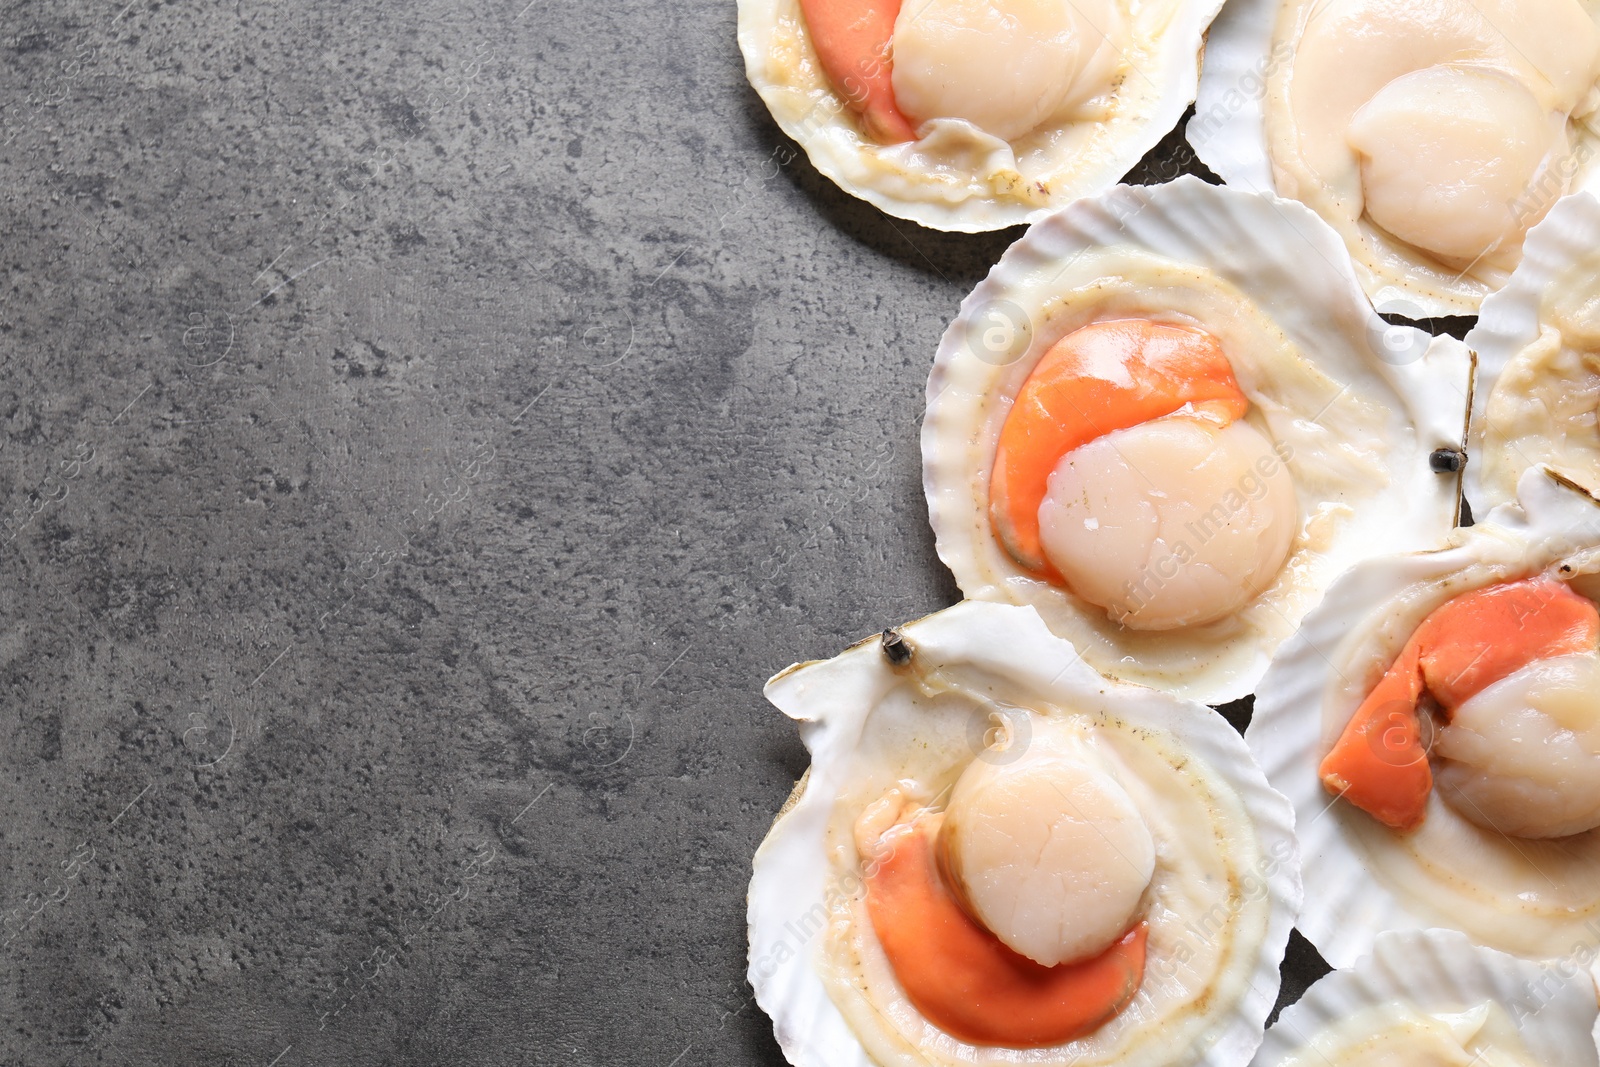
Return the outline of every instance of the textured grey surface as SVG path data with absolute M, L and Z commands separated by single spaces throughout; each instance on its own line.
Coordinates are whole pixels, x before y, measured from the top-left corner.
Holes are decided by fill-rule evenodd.
M 943 236 L 890 220 L 838 193 L 793 152 L 744 83 L 731 3 L 575 5 L 562 0 L 328 4 L 57 0 L 6 5 L 0 20 L 0 702 L 0 1064 L 776 1064 L 780 1059 L 744 982 L 743 894 L 751 853 L 804 761 L 792 728 L 760 700 L 768 674 L 954 599 L 926 529 L 915 434 L 926 370 L 943 325 L 1013 236 Z M 1186 166 L 1171 143 L 1137 174 L 1160 180 Z

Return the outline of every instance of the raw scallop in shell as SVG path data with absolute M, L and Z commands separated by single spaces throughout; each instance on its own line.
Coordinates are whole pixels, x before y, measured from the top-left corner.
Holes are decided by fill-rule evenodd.
M 739 41 L 749 79 L 782 129 L 802 145 L 818 170 L 847 191 L 891 214 L 937 229 L 975 232 L 1028 222 L 1079 196 L 1098 194 L 1114 184 L 1172 129 L 1194 97 L 1202 37 L 1221 0 L 884 0 L 738 0 Z
M 968 601 L 822 661 L 793 667 L 768 683 L 767 698 L 798 722 L 813 764 L 756 854 L 749 894 L 750 981 L 789 1061 L 800 1067 L 1026 1064 L 1243 1067 L 1257 1046 L 1279 983 L 1278 967 L 1301 891 L 1288 804 L 1268 787 L 1237 733 L 1217 713 L 1162 693 L 1102 678 L 1025 608 Z
M 1598 1067 L 1596 1044 L 1597 1007 L 1594 983 L 1576 959 L 1541 965 L 1473 945 L 1469 939 L 1454 931 L 1434 930 L 1380 935 L 1370 955 L 1317 981 L 1270 1029 L 1252 1067 L 1410 1067 L 1421 1064 L 1452 1067 Z
M 1230 184 L 1305 202 L 1339 232 L 1379 310 L 1417 317 L 1474 313 L 1484 296 L 1501 286 L 1519 260 L 1524 235 L 1564 193 L 1596 183 L 1594 156 L 1600 140 L 1591 126 L 1600 97 L 1600 29 L 1592 0 L 1230 0 L 1209 33 L 1196 112 L 1186 132 L 1199 157 Z
M 1309 890 L 1298 926 L 1333 965 L 1348 966 L 1384 931 L 1445 927 L 1462 931 L 1480 944 L 1531 959 L 1567 957 L 1600 941 L 1600 601 L 1600 504 L 1541 469 L 1530 469 L 1519 484 L 1520 504 L 1499 507 L 1478 524 L 1458 531 L 1439 550 L 1364 562 L 1339 579 L 1278 655 L 1259 687 L 1247 740 L 1272 782 L 1295 804 Z
M 922 439 L 925 489 L 939 553 L 967 597 L 1031 605 L 1100 672 L 1214 705 L 1249 693 L 1275 650 L 1338 572 L 1362 558 L 1434 545 L 1454 524 L 1459 479 L 1435 471 L 1435 451 L 1455 460 L 1464 429 L 1470 367 L 1462 344 L 1382 321 L 1361 294 L 1337 237 L 1301 205 L 1182 179 L 1160 187 L 1126 187 L 1074 205 L 1031 227 L 967 299 L 941 343 L 929 381 Z
M 1484 301 L 1479 321 L 1465 340 L 1478 359 L 1466 492 L 1474 508 L 1482 511 L 1514 500 L 1517 481 L 1530 466 L 1545 466 L 1584 486 L 1600 490 L 1600 201 L 1591 193 L 1579 193 L 1562 200 L 1528 235 L 1523 259 L 1507 285 Z

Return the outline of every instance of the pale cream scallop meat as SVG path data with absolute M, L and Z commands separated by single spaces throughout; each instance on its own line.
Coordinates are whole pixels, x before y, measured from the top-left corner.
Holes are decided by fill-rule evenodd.
M 961 119 L 994 136 L 1008 141 L 1021 138 L 1047 122 L 1070 116 L 1073 107 L 1107 90 L 1118 51 L 1111 42 L 1123 36 L 1122 17 L 1114 0 L 913 0 L 902 5 L 894 30 L 892 79 L 897 106 L 916 124 L 935 119 Z
M 1466 819 L 1496 832 L 1527 838 L 1557 838 L 1600 827 L 1600 655 L 1590 653 L 1539 660 L 1491 685 L 1460 705 L 1440 733 L 1434 749 L 1436 786 L 1444 800 Z
M 1065 454 L 1052 474 L 1040 514 L 1041 541 L 1047 557 L 1075 594 L 1106 609 L 1111 619 L 1135 629 L 1158 630 L 1209 623 L 1237 611 L 1273 582 L 1289 553 L 1300 519 L 1292 476 L 1265 435 L 1243 420 L 1220 427 L 1208 420 L 1178 414 L 1109 433 Z
M 1047 967 L 1094 957 L 1126 934 L 1155 871 L 1155 843 L 1132 798 L 1086 743 L 1060 728 L 1042 725 L 1023 752 L 1011 759 L 1006 748 L 990 749 L 963 772 L 952 791 L 940 839 L 943 860 L 969 913 L 1010 948 Z
M 1519 235 L 1534 218 L 1519 219 L 1511 206 L 1536 177 L 1552 149 L 1565 146 L 1563 129 L 1523 84 L 1493 69 L 1445 63 L 1409 73 L 1388 83 L 1356 112 L 1348 130 L 1349 143 L 1359 154 L 1366 216 L 1389 233 L 1444 260 L 1468 263 L 1492 252 Z

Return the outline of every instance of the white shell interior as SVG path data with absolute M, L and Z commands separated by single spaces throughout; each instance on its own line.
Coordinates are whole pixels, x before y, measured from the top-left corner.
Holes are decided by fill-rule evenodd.
M 1028 152 L 958 121 L 936 120 L 920 128 L 917 142 L 885 146 L 863 137 L 858 121 L 824 76 L 805 33 L 799 0 L 738 0 L 738 37 L 748 77 L 780 127 L 804 148 L 816 169 L 845 190 L 890 214 L 939 230 L 978 232 L 1031 222 L 1078 197 L 1098 194 L 1117 182 L 1176 125 L 1195 96 L 1202 39 L 1222 0 L 1153 0 L 1123 6 L 1130 23 L 1146 42 L 1125 55 L 1126 64 L 1109 120 L 1068 123 L 1030 135 Z
M 1426 1013 L 1456 1013 L 1490 1001 L 1503 1007 L 1528 1049 L 1544 1067 L 1595 1067 L 1598 1062 L 1594 1030 L 1600 1019 L 1593 982 L 1581 967 L 1537 964 L 1473 945 L 1469 938 L 1455 931 L 1432 930 L 1424 932 L 1390 933 L 1377 937 L 1371 953 L 1346 970 L 1335 971 L 1312 985 L 1298 1002 L 1284 1010 L 1268 1032 L 1252 1067 L 1276 1067 L 1311 1040 L 1361 1011 L 1398 1000 Z
M 1558 919 L 1520 920 L 1525 913 L 1516 899 L 1485 902 L 1470 891 L 1479 881 L 1469 849 L 1459 857 L 1461 868 L 1447 874 L 1469 888 L 1457 893 L 1445 877 L 1416 869 L 1393 842 L 1399 837 L 1325 791 L 1317 767 L 1343 722 L 1324 705 L 1329 695 L 1344 686 L 1364 693 L 1377 678 L 1347 677 L 1344 669 L 1359 670 L 1358 651 L 1378 635 L 1391 644 L 1404 641 L 1424 613 L 1456 593 L 1497 580 L 1496 575 L 1519 576 L 1600 546 L 1600 508 L 1589 498 L 1555 483 L 1541 470 L 1529 470 L 1519 486 L 1520 504 L 1498 508 L 1477 525 L 1456 532 L 1445 549 L 1363 562 L 1342 576 L 1279 652 L 1260 685 L 1246 739 L 1269 779 L 1294 804 L 1308 892 L 1297 926 L 1332 966 L 1351 967 L 1381 933 L 1443 927 L 1464 929 L 1479 942 L 1530 959 L 1568 958 L 1600 943 L 1600 882 L 1589 869 L 1600 860 L 1600 838 L 1592 832 L 1555 847 L 1554 853 L 1589 872 L 1571 888 L 1592 897 L 1589 908 Z M 1423 893 L 1396 888 L 1402 882 L 1374 875 L 1380 863 L 1427 888 Z M 1544 875 L 1530 858 L 1530 884 L 1541 877 L 1553 887 L 1567 875 L 1552 866 Z M 1511 849 L 1526 859 L 1534 844 L 1510 842 Z M 1404 601 L 1410 589 L 1427 591 L 1421 600 Z M 1440 800 L 1433 798 L 1429 821 L 1440 816 Z M 1519 917 L 1515 924 L 1501 923 L 1502 910 Z
M 849 773 L 872 711 L 892 696 L 931 717 L 940 714 L 934 704 L 888 663 L 875 637 L 827 661 L 797 666 L 768 682 L 767 697 L 796 721 L 813 760 L 798 801 L 780 817 L 757 852 L 749 892 L 750 979 L 758 1003 L 773 1020 L 777 1039 L 789 1061 L 799 1067 L 871 1067 L 873 1062 L 837 1007 L 814 966 L 822 935 L 816 916 L 826 911 L 827 829 L 836 798 L 851 784 Z M 1263 852 L 1290 858 L 1261 873 L 1270 902 L 1269 919 L 1243 1000 L 1219 1008 L 1212 1042 L 1181 1062 L 1219 1067 L 1242 1067 L 1257 1048 L 1279 985 L 1279 965 L 1301 894 L 1289 805 L 1268 786 L 1237 733 L 1215 712 L 1152 690 L 1112 682 L 1098 675 L 1028 609 L 969 601 L 900 628 L 922 662 L 942 672 L 1004 678 L 1008 689 L 1037 694 L 1041 704 L 1103 710 L 1132 727 L 1164 731 L 1233 787 L 1255 825 Z M 1008 1062 L 1039 1062 L 1049 1050 L 995 1050 Z
M 1294 202 L 1217 187 L 1188 176 L 1158 187 L 1119 187 L 1097 198 L 1081 200 L 1030 228 L 965 300 L 942 340 L 928 386 L 923 436 L 924 483 L 939 554 L 968 598 L 1034 605 L 1054 631 L 1068 639 L 1100 672 L 1214 705 L 1251 693 L 1275 650 L 1336 575 L 1358 560 L 1435 545 L 1453 525 L 1458 482 L 1430 471 L 1428 453 L 1460 444 L 1465 424 L 1469 356 L 1461 342 L 1382 321 L 1360 291 L 1342 243 L 1310 210 Z M 1017 388 L 1067 326 L 1051 319 L 1051 303 L 1068 290 L 1100 286 L 1104 271 L 1095 256 L 1108 252 L 1142 256 L 1218 279 L 1238 293 L 1319 372 L 1342 387 L 1339 396 L 1363 397 L 1384 411 L 1382 480 L 1364 497 L 1314 503 L 1350 509 L 1326 543 L 1292 560 L 1294 588 L 1282 601 L 1206 628 L 1165 631 L 1153 640 L 1108 623 L 1104 611 L 1023 572 L 994 537 L 988 518 L 988 482 L 994 444 Z M 1293 418 L 1283 425 L 1313 432 L 1309 448 L 1339 450 L 1344 441 L 1317 442 L 1316 419 Z

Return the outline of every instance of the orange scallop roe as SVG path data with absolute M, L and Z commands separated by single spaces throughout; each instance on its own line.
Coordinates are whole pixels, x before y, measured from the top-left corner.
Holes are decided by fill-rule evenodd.
M 1600 644 L 1600 615 L 1594 603 L 1570 590 L 1565 584 L 1543 576 L 1481 588 L 1457 597 L 1429 614 L 1409 639 L 1400 654 L 1348 722 L 1337 742 L 1318 769 L 1325 787 L 1393 829 L 1411 831 L 1423 823 L 1432 786 L 1431 767 L 1421 739 L 1418 703 L 1425 689 L 1449 718 L 1464 701 L 1496 682 L 1538 660 L 1595 650 Z
M 1015 561 L 1034 575 L 1062 584 L 1060 576 L 1046 560 L 1040 540 L 1039 508 L 1047 493 L 1049 477 L 1065 454 L 1101 436 L 1190 408 L 1225 425 L 1243 416 L 1250 407 L 1216 338 L 1201 329 L 1157 324 L 1139 318 L 1092 323 L 1062 338 L 1042 358 L 1024 382 L 1001 429 L 990 482 L 990 521 L 997 537 Z
M 890 45 L 901 0 L 801 0 L 801 9 L 825 76 L 853 110 L 861 115 L 868 135 L 881 143 L 892 144 L 916 139 L 913 127 L 896 105 L 891 78 Z
M 1010 949 L 965 913 L 940 874 L 935 853 L 938 816 L 899 826 L 885 838 L 891 849 L 867 877 L 867 905 L 873 928 L 908 999 L 926 1019 L 945 1032 L 974 1045 L 1025 1048 L 1059 1044 L 1089 1034 L 1114 1017 L 1131 1001 L 1143 980 L 1149 924 L 1141 921 L 1098 957 L 1048 968 Z

